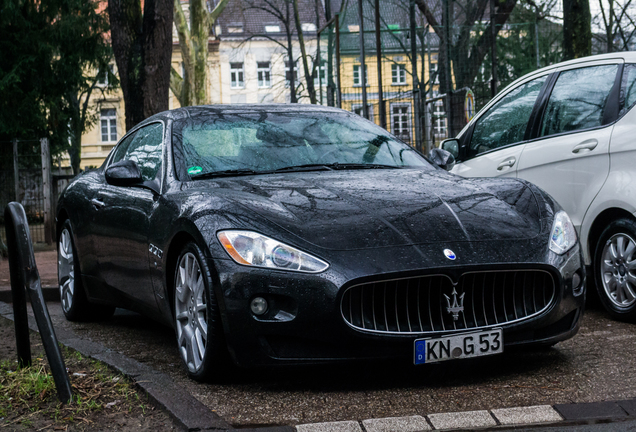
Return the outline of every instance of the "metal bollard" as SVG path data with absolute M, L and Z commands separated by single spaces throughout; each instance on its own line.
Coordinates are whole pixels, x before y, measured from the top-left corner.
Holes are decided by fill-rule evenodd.
M 31 355 L 27 314 L 25 288 L 29 295 L 32 307 L 56 386 L 59 400 L 65 404 L 72 399 L 72 392 L 69 378 L 48 311 L 42 294 L 41 283 L 34 256 L 26 215 L 21 204 L 14 202 L 10 202 L 5 209 L 5 226 L 9 256 L 9 261 L 18 357 L 18 361 L 21 366 L 27 366 L 31 364 Z

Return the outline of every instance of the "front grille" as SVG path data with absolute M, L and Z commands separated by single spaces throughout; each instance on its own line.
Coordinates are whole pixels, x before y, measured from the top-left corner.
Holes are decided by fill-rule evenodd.
M 371 332 L 392 333 L 426 333 L 478 328 L 482 327 L 508 324 L 530 318 L 542 312 L 548 308 L 555 296 L 556 288 L 552 274 L 542 270 L 516 270 L 506 271 L 471 272 L 463 274 L 455 287 L 447 275 L 434 275 L 362 284 L 350 287 L 344 292 L 341 302 L 342 315 L 348 324 L 355 328 Z M 448 307 L 457 306 L 454 311 L 448 311 Z

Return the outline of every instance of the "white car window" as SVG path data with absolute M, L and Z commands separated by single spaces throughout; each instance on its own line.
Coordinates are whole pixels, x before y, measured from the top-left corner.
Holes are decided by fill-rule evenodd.
M 626 64 L 623 71 L 620 101 L 620 105 L 621 109 L 620 114 L 621 116 L 632 108 L 636 102 L 636 64 Z
M 562 72 L 557 79 L 544 113 L 543 120 L 539 136 L 546 136 L 601 126 L 607 100 L 615 81 L 619 65 L 604 65 L 570 70 Z
M 536 100 L 543 85 L 547 78 L 546 75 L 519 86 L 510 92 L 489 109 L 487 113 L 477 120 L 471 137 L 469 156 L 472 156 L 515 143 L 523 140 L 527 125 Z

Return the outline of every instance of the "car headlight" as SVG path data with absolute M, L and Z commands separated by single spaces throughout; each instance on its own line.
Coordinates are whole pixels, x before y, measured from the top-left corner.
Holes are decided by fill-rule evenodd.
M 217 232 L 217 237 L 228 254 L 237 264 L 284 270 L 312 273 L 318 273 L 327 269 L 329 264 L 295 248 L 255 232 L 249 231 L 230 230 Z
M 565 211 L 559 211 L 554 218 L 550 239 L 549 249 L 554 252 L 560 255 L 568 251 L 576 244 L 577 236 L 574 226 L 569 217 Z

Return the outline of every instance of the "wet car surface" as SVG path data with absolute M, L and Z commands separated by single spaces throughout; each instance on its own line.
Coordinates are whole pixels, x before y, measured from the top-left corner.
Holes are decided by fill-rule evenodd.
M 391 358 L 418 364 L 497 354 L 516 345 L 540 344 L 548 346 L 571 337 L 577 332 L 585 295 L 585 275 L 576 234 L 568 216 L 552 198 L 528 182 L 514 179 L 466 179 L 447 173 L 377 126 L 345 111 L 311 106 L 244 106 L 189 107 L 159 114 L 144 121 L 122 139 L 101 168 L 76 178 L 64 192 L 58 203 L 59 282 L 64 313 L 70 321 L 110 316 L 117 305 L 129 308 L 176 328 L 179 351 L 192 379 L 220 378 L 225 350 L 239 366 L 285 365 Z

